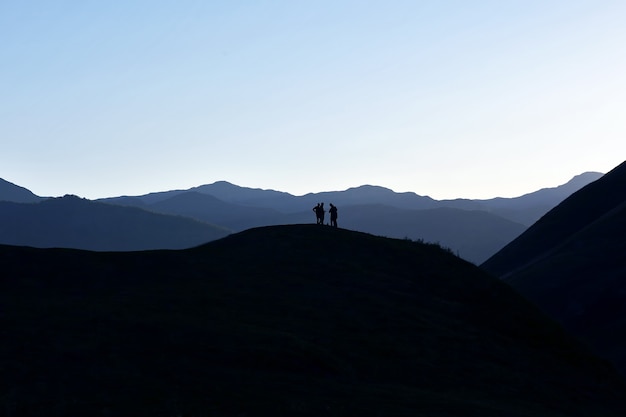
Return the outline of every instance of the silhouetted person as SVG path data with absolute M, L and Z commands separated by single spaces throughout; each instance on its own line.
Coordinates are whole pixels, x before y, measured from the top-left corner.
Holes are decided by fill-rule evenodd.
M 318 212 L 319 224 L 323 225 L 324 223 L 325 212 L 324 208 L 324 204 L 323 201 L 320 205 Z
M 329 211 L 330 215 L 330 222 L 331 226 L 336 227 L 337 227 L 337 219 L 338 215 L 337 211 L 337 207 L 330 203 L 330 207 Z
M 320 217 L 321 219 L 320 214 L 321 210 L 320 203 L 319 203 L 312 209 L 315 213 L 316 217 L 316 222 L 317 224 L 321 224 Z

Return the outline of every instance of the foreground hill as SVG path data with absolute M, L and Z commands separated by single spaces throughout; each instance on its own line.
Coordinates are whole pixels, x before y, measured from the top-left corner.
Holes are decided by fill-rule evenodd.
M 605 356 L 612 360 L 626 376 L 626 276 L 626 163 L 623 163 L 597 181 L 578 191 L 552 210 L 525 232 L 482 265 L 482 268 L 505 280 Z
M 29 246 L 45 248 L 56 247 L 117 251 L 156 249 L 176 249 L 187 248 L 229 235 L 229 230 L 188 218 L 159 214 L 140 209 L 95 202 L 73 196 L 66 196 L 61 198 L 47 199 L 37 203 L 24 204 L 8 202 L 0 202 L 0 243 L 4 244 Z
M 623 416 L 626 411 L 626 384 L 606 362 L 596 358 L 508 286 L 439 247 L 314 225 L 256 228 L 189 250 L 116 253 L 0 246 L 2 325 L 0 407 L 10 415 L 28 415 L 350 416 L 555 416 Z

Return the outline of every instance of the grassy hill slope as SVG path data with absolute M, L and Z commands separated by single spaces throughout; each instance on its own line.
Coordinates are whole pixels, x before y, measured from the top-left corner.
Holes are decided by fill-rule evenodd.
M 1 330 L 0 359 L 0 409 L 8 416 L 50 415 L 251 416 L 482 416 L 622 416 L 626 411 L 626 385 L 606 362 L 596 358 L 508 286 L 435 245 L 426 245 L 315 225 L 295 225 L 253 229 L 189 250 L 116 253 L 0 246 L 0 307 Z
M 622 163 L 600 179 L 577 192 L 551 211 L 519 237 L 487 261 L 481 267 L 506 281 L 573 333 L 589 344 L 601 355 L 612 360 L 619 370 L 626 376 L 626 256 L 626 163 Z
M 566 328 L 589 344 L 602 356 L 612 360 L 616 367 L 626 376 L 626 300 L 626 237 L 626 201 L 561 243 L 550 251 L 547 255 L 507 276 L 506 281 L 524 295 L 538 305 L 551 316 L 563 324 Z

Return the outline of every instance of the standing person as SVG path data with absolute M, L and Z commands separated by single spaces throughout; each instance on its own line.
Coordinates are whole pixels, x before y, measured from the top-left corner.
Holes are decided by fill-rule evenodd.
M 320 224 L 320 203 L 319 203 L 312 209 L 315 213 L 316 217 L 316 224 Z
M 320 203 L 320 207 L 318 212 L 319 220 L 319 224 L 323 225 L 324 223 L 325 212 L 324 207 L 324 202 Z
M 337 227 L 337 216 L 338 218 L 337 210 L 338 212 L 337 207 L 330 203 L 330 207 L 329 211 L 330 215 L 330 222 L 331 226 L 336 227 Z

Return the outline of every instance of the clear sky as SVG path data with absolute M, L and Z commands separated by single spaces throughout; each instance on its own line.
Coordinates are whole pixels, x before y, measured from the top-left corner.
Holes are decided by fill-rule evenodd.
M 608 171 L 626 159 L 626 0 L 444 0 L 192 1 L 0 0 L 0 177 L 46 197 L 70 194 L 93 198 L 182 189 L 223 180 L 243 186 L 274 189 L 298 195 L 371 184 L 438 198 L 515 196 L 565 182 L 584 171 Z

